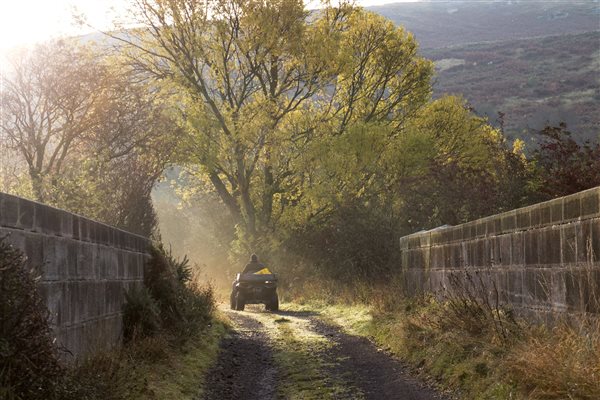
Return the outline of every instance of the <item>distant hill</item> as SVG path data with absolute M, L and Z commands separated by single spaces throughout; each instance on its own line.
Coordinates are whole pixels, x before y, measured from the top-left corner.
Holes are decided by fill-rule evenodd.
M 491 122 L 495 122 L 498 112 L 505 112 L 505 127 L 509 136 L 532 139 L 526 130 L 542 128 L 546 123 L 565 121 L 579 139 L 600 139 L 600 3 L 596 1 L 495 1 L 491 2 L 435 1 L 436 2 L 399 3 L 369 8 L 404 26 L 415 35 L 420 44 L 422 54 L 436 62 L 435 97 L 447 93 L 463 95 L 479 114 L 488 115 Z
M 491 121 L 495 120 L 499 111 L 506 114 L 506 131 L 513 136 L 523 136 L 523 128 L 541 129 L 547 122 L 555 124 L 564 120 L 579 138 L 597 138 L 600 131 L 600 31 L 581 34 L 468 45 L 442 49 L 432 49 L 424 51 L 425 55 L 436 62 L 437 75 L 434 89 L 436 96 L 444 93 L 463 94 L 479 113 L 488 115 Z
M 423 49 L 436 48 L 489 41 L 498 41 L 564 34 L 581 33 L 600 29 L 600 4 L 597 0 L 537 1 L 447 1 L 400 3 L 369 7 L 368 9 L 382 15 L 400 25 L 404 26 L 413 33 Z

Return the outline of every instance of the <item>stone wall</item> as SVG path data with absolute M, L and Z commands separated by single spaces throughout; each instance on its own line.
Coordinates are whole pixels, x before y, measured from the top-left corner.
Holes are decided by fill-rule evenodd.
M 109 347 L 119 343 L 122 331 L 122 321 L 121 308 L 124 301 L 124 291 L 143 283 L 143 272 L 149 243 L 148 239 L 48 206 L 9 195 L 0 193 L 0 237 L 7 237 L 7 241 L 22 250 L 27 257 L 30 267 L 38 269 L 41 276 L 39 287 L 51 313 L 51 322 L 58 344 L 72 353 L 74 358 L 95 350 Z
M 453 289 L 449 279 L 452 275 L 464 280 L 469 276 L 484 285 L 478 285 L 489 292 L 498 292 L 500 302 L 509 304 L 523 315 L 550 321 L 558 315 L 569 316 L 585 313 L 600 313 L 600 186 L 572 195 L 451 227 L 444 227 L 429 231 L 416 233 L 400 239 L 402 267 L 409 287 L 416 291 L 442 292 Z

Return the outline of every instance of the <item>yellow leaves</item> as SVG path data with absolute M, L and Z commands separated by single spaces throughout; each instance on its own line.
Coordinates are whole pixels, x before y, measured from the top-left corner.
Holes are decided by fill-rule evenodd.
M 526 161 L 525 148 L 525 142 L 521 139 L 518 138 L 513 142 L 512 153 L 518 156 L 522 161 Z

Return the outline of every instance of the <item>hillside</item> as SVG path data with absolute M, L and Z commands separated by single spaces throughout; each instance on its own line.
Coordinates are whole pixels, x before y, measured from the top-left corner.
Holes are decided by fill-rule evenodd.
M 369 9 L 390 19 L 397 24 L 404 26 L 413 33 L 423 49 L 437 48 L 478 42 L 511 40 L 542 36 L 581 33 L 600 29 L 600 3 L 594 0 L 576 1 L 508 1 L 444 1 L 405 3 L 399 3 L 370 7 Z
M 600 31 L 582 34 L 468 45 L 449 48 L 423 51 L 425 55 L 436 62 L 437 77 L 434 87 L 436 97 L 444 93 L 462 94 L 480 114 L 487 114 L 493 121 L 499 111 L 506 113 L 505 122 L 509 134 L 522 136 L 521 130 L 529 128 L 540 129 L 546 122 L 557 123 L 563 120 L 581 138 L 597 138 L 600 126 L 600 90 Z
M 529 137 L 524 131 L 542 128 L 547 122 L 554 123 L 565 121 L 578 139 L 597 139 L 600 125 L 600 1 L 551 2 L 547 1 L 497 1 L 487 2 L 432 1 L 413 3 L 398 3 L 369 8 L 404 26 L 415 35 L 425 56 L 435 61 L 437 74 L 433 93 L 437 97 L 445 93 L 460 94 L 468 100 L 478 113 L 489 116 L 491 122 L 495 122 L 499 111 L 505 113 L 505 127 L 510 137 Z

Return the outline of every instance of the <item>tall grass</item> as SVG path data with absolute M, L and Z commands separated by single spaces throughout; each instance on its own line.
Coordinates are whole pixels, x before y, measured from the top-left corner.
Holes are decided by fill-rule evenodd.
M 287 291 L 285 295 L 294 300 L 319 306 L 325 304 L 343 304 L 350 308 L 354 304 L 368 304 L 372 315 L 362 332 L 410 363 L 418 371 L 423 371 L 438 380 L 442 386 L 458 391 L 464 399 L 534 399 L 547 400 L 570 399 L 597 399 L 600 392 L 600 319 L 589 314 L 567 321 L 555 321 L 554 328 L 538 325 L 516 317 L 512 310 L 501 302 L 497 287 L 491 275 L 482 272 L 475 274 L 461 273 L 450 276 L 448 289 L 442 297 L 428 294 L 409 297 L 404 277 L 397 275 L 385 284 L 373 285 L 363 282 L 341 286 L 337 282 L 314 280 L 295 286 L 293 291 Z M 589 264 L 589 273 L 593 275 L 593 264 Z M 343 323 L 344 317 L 331 319 Z M 588 301 L 594 301 L 595 296 L 588 296 Z
M 551 329 L 540 327 L 530 327 L 524 339 L 512 348 L 506 359 L 505 366 L 531 399 L 597 399 L 600 394 L 600 320 L 576 328 L 571 325 L 561 324 Z

